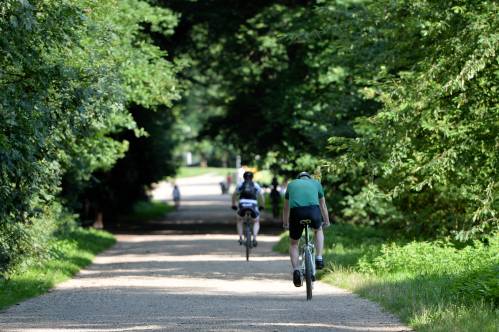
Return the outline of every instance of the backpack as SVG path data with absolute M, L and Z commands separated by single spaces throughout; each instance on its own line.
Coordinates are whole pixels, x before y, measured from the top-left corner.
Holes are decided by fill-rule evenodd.
M 246 181 L 241 185 L 240 194 L 240 199 L 249 199 L 256 200 L 257 198 L 257 190 L 253 182 L 251 181 Z

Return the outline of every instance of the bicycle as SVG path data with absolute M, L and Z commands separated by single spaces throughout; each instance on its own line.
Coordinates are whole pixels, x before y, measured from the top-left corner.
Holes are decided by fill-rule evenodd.
M 245 215 L 243 221 L 243 235 L 244 239 L 243 242 L 245 246 L 246 250 L 246 260 L 249 261 L 250 252 L 253 246 L 252 235 L 252 231 L 251 227 L 252 223 L 251 212 L 246 210 Z
M 301 220 L 299 223 L 305 225 L 304 229 L 305 231 L 300 241 L 301 244 L 299 253 L 300 259 L 300 269 L 302 274 L 305 278 L 306 284 L 306 294 L 307 300 L 312 300 L 312 295 L 313 281 L 315 281 L 315 274 L 316 270 L 314 256 L 315 247 L 310 234 L 309 225 L 311 224 L 311 220 L 307 219 L 305 220 Z

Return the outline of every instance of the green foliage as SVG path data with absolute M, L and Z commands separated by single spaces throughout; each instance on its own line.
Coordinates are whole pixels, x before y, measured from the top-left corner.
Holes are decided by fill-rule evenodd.
M 457 279 L 454 283 L 453 288 L 456 293 L 465 298 L 478 300 L 483 299 L 492 302 L 497 306 L 499 306 L 499 264 L 496 258 L 496 263 L 485 267 L 479 270 L 473 271 L 464 276 Z
M 130 117 L 137 128 L 131 127 L 112 137 L 126 143 L 128 148 L 127 153 L 115 163 L 111 170 L 103 169 L 94 174 L 90 182 L 85 184 L 80 192 L 74 190 L 74 181 L 70 178 L 66 179 L 65 192 L 86 219 L 94 219 L 97 213 L 103 213 L 105 222 L 116 220 L 116 214 L 127 214 L 135 201 L 147 199 L 147 194 L 151 184 L 175 173 L 176 163 L 173 159 L 173 151 L 176 141 L 173 136 L 173 125 L 177 119 L 171 108 L 173 100 L 179 98 L 179 82 L 176 77 L 177 72 L 183 65 L 180 60 L 174 63 L 166 59 L 168 54 L 157 45 L 158 40 L 163 40 L 170 36 L 177 21 L 177 16 L 167 9 L 152 6 L 143 1 L 128 0 L 110 3 L 106 6 L 100 4 L 99 12 L 95 12 L 96 20 L 113 32 L 112 46 L 104 55 L 117 65 L 121 78 L 121 85 L 124 95 L 124 103 L 128 110 Z
M 165 217 L 167 213 L 174 210 L 173 206 L 163 202 L 151 201 L 140 201 L 135 203 L 132 209 L 132 213 L 127 216 L 135 221 L 144 221 L 157 219 Z
M 50 240 L 46 257 L 40 259 L 25 261 L 25 265 L 23 269 L 16 272 L 7 280 L 0 280 L 0 308 L 4 308 L 25 299 L 42 294 L 59 283 L 69 278 L 75 274 L 83 267 L 87 265 L 91 262 L 94 255 L 104 250 L 116 242 L 114 238 L 110 233 L 92 229 L 75 228 L 67 232 L 62 233 Z
M 167 54 L 155 45 L 150 34 L 170 35 L 177 19 L 170 10 L 151 7 L 146 2 L 137 0 L 120 1 L 110 0 L 99 1 L 33 0 L 26 1 L 6 0 L 0 4 L 0 146 L 0 259 L 0 274 L 6 276 L 25 259 L 33 255 L 44 255 L 47 240 L 62 227 L 59 222 L 67 213 L 60 207 L 61 203 L 74 207 L 84 205 L 78 196 L 90 181 L 95 181 L 94 172 L 108 172 L 119 158 L 123 158 L 131 145 L 117 134 L 124 130 L 132 131 L 133 137 L 146 134 L 127 109 L 131 103 L 156 110 L 169 105 L 178 95 L 175 65 L 165 59 Z M 156 145 L 155 149 L 169 151 L 173 144 L 164 131 L 156 131 L 153 136 L 167 142 L 169 147 Z M 163 121 L 168 129 L 173 121 L 170 114 L 162 109 Z M 171 166 L 167 171 L 173 173 Z
M 226 177 L 229 172 L 232 176 L 235 171 L 235 168 L 229 168 L 209 167 L 181 167 L 178 172 L 178 173 L 176 177 L 179 178 L 196 176 L 208 174 L 213 174 Z
M 88 161 L 94 135 L 102 131 L 103 124 L 114 124 L 106 132 L 122 127 L 126 115 L 120 103 L 120 94 L 117 88 L 117 80 L 111 69 L 98 62 L 92 63 L 95 55 L 92 50 L 85 49 L 82 42 L 92 24 L 85 21 L 84 13 L 78 5 L 57 1 L 4 1 L 0 6 L 0 47 L 3 55 L 0 60 L 0 113 L 2 120 L 0 124 L 0 201 L 0 233 L 3 241 L 0 273 L 5 273 L 27 255 L 43 251 L 45 241 L 56 228 L 60 210 L 54 200 L 60 189 L 61 176 L 72 163 L 71 156 L 78 153 L 85 166 L 80 168 L 80 177 L 85 178 L 96 168 L 113 163 L 120 156 L 121 144 L 102 144 L 109 155 L 101 160 Z
M 452 234 L 462 241 L 496 231 L 499 225 L 497 217 L 498 208 L 497 173 L 498 168 L 497 121 L 499 117 L 497 100 L 493 97 L 497 89 L 498 9 L 495 3 L 486 1 L 470 2 L 455 1 L 442 3 L 419 1 L 410 3 L 381 1 L 368 4 L 355 18 L 365 31 L 371 31 L 359 40 L 340 40 L 339 44 L 350 45 L 355 53 L 364 53 L 370 51 L 375 55 L 373 63 L 380 66 L 364 72 L 360 93 L 366 98 L 378 101 L 383 107 L 374 117 L 357 119 L 355 127 L 360 139 L 331 139 L 331 151 L 344 154 L 327 162 L 326 171 L 337 177 L 363 176 L 368 180 L 363 184 L 354 180 L 350 185 L 351 192 L 345 201 L 344 216 L 360 222 L 375 223 L 392 223 L 396 227 L 411 233 L 438 236 Z M 394 52 L 399 56 L 394 63 Z M 381 23 L 377 17 L 385 17 Z
M 393 243 L 381 246 L 380 255 L 370 260 L 359 260 L 360 272 L 382 273 L 408 272 L 412 274 L 427 275 L 439 275 L 462 274 L 472 271 L 479 270 L 485 266 L 492 265 L 499 263 L 497 253 L 499 248 L 498 243 L 494 243 L 485 245 L 478 241 L 462 249 L 457 249 L 452 243 L 438 242 L 413 242 L 403 245 Z
M 333 224 L 325 233 L 325 251 L 326 269 L 320 272 L 319 278 L 323 281 L 353 290 L 361 295 L 376 301 L 399 316 L 410 325 L 419 331 L 470 331 L 477 327 L 485 331 L 494 331 L 498 322 L 497 309 L 498 298 L 497 288 L 498 284 L 497 271 L 499 264 L 498 236 L 491 236 L 486 244 L 479 242 L 455 245 L 442 241 L 407 241 L 389 230 L 348 224 Z M 284 233 L 274 249 L 287 254 L 289 243 L 288 234 Z
M 232 145 L 248 160 L 267 155 L 282 173 L 290 175 L 304 167 L 315 171 L 319 166 L 322 183 L 330 194 L 330 205 L 338 219 L 374 225 L 384 224 L 415 236 L 444 237 L 450 234 L 462 241 L 479 238 L 498 230 L 498 117 L 497 91 L 498 9 L 494 1 L 419 1 L 323 0 L 311 4 L 298 1 L 253 2 L 228 15 L 228 9 L 219 3 L 185 2 L 168 2 L 185 17 L 183 30 L 177 38 L 189 36 L 192 41 L 177 48 L 177 52 L 188 55 L 193 63 L 187 74 L 192 83 L 186 95 L 185 109 L 203 110 L 197 119 L 206 123 L 200 134 Z M 218 27 L 221 20 L 227 23 L 225 30 Z

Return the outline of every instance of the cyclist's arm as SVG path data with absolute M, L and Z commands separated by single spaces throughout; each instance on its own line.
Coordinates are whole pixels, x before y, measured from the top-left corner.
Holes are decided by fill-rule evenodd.
M 232 206 L 236 206 L 236 203 L 238 194 L 237 190 L 235 190 L 232 195 Z
M 326 226 L 330 224 L 328 212 L 325 200 L 325 198 L 323 197 L 319 199 L 321 213 L 324 221 L 324 223 Z
M 284 200 L 283 213 L 282 212 L 283 220 L 283 226 L 284 228 L 288 228 L 289 226 L 289 215 L 290 211 L 289 206 L 289 200 L 287 199 Z

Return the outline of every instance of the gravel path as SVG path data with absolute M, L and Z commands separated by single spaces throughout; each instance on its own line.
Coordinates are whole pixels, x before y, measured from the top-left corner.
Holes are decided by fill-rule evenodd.
M 410 331 L 392 316 L 384 312 L 376 305 L 340 289 L 316 281 L 313 301 L 305 301 L 305 287 L 295 288 L 292 284 L 288 257 L 272 253 L 271 246 L 278 240 L 276 236 L 262 235 L 250 261 L 246 263 L 242 248 L 236 242 L 233 234 L 168 234 L 164 235 L 119 235 L 117 245 L 97 257 L 93 263 L 71 280 L 61 284 L 48 294 L 24 302 L 0 313 L 0 331 L 163 331 Z M 214 214 L 224 214 L 227 196 L 213 195 L 197 187 L 189 200 L 189 191 L 185 189 L 183 210 L 177 212 L 177 223 L 188 222 L 199 212 L 200 205 L 219 206 Z M 226 217 L 231 221 L 232 215 L 229 211 Z M 200 200 L 194 196 L 204 196 Z

